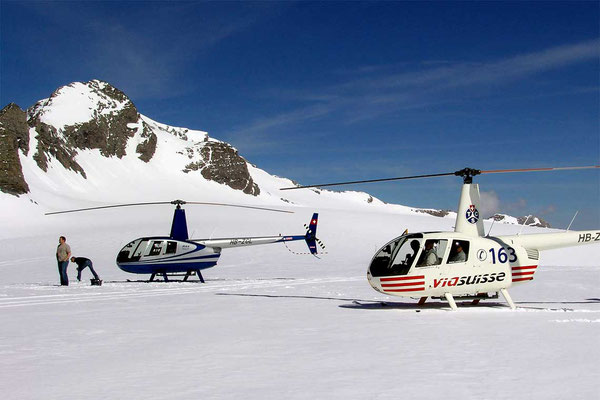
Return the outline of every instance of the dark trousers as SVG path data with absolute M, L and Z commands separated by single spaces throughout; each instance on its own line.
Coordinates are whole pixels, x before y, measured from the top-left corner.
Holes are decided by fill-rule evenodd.
M 81 274 L 83 270 L 84 269 L 88 266 L 95 279 L 99 279 L 99 277 L 93 268 L 93 265 L 91 261 L 86 261 L 83 266 L 77 268 L 78 273 L 77 278 L 78 281 L 82 280 L 81 279 Z
M 62 285 L 66 285 L 67 287 L 69 283 L 68 280 L 67 269 L 69 261 L 58 261 L 58 268 L 60 279 L 61 286 Z

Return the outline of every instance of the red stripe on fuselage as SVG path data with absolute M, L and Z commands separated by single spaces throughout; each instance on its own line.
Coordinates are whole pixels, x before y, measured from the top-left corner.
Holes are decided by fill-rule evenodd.
M 528 277 L 524 278 L 512 279 L 512 282 L 526 281 L 531 280 L 534 278 L 532 277 Z
M 421 288 L 402 289 L 393 289 L 383 290 L 386 292 L 408 292 L 419 291 L 423 291 L 426 289 L 423 287 L 419 287 Z
M 536 269 L 537 267 L 537 265 L 535 265 L 533 266 L 514 267 L 510 268 L 514 271 L 519 270 L 532 269 Z
M 518 272 L 512 273 L 512 275 L 513 277 L 518 276 L 530 276 L 534 274 L 535 272 L 536 271 L 532 271 L 528 272 Z
M 382 287 L 394 287 L 413 286 L 420 286 L 425 284 L 425 282 L 423 281 L 416 281 L 418 282 L 399 283 L 385 284 L 381 284 Z
M 420 280 L 424 279 L 424 275 L 420 275 L 418 276 L 414 276 L 398 277 L 384 278 L 380 278 L 381 283 L 382 282 L 393 281 L 414 280 Z

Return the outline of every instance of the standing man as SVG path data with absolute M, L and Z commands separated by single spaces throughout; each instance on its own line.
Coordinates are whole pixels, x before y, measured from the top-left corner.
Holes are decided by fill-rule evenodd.
M 70 260 L 78 265 L 77 270 L 78 271 L 77 278 L 78 281 L 81 281 L 81 274 L 83 270 L 87 267 L 89 267 L 90 271 L 93 275 L 95 279 L 96 282 L 100 281 L 100 279 L 93 267 L 93 264 L 91 260 L 87 258 L 83 257 L 71 257 Z
M 68 280 L 67 270 L 69 259 L 71 256 L 71 250 L 70 246 L 66 243 L 66 239 L 64 236 L 60 236 L 59 240 L 59 244 L 57 248 L 56 255 L 57 259 L 61 285 L 68 286 L 69 283 Z

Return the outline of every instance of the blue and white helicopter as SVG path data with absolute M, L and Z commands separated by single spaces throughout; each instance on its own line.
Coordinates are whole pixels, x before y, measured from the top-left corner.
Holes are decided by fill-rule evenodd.
M 181 200 L 175 200 L 170 202 L 160 202 L 121 204 L 47 213 L 47 215 L 121 207 L 145 205 L 172 204 L 176 206 L 169 236 L 142 237 L 131 241 L 120 250 L 116 259 L 117 266 L 125 272 L 137 274 L 151 274 L 149 282 L 153 281 L 156 275 L 162 275 L 165 281 L 169 280 L 167 275 L 178 274 L 184 275 L 183 282 L 195 273 L 201 282 L 205 282 L 200 271 L 216 265 L 224 248 L 240 247 L 305 240 L 311 255 L 317 256 L 319 247 L 325 249 L 322 243 L 316 236 L 318 217 L 318 213 L 314 213 L 306 229 L 306 233 L 301 235 L 288 235 L 253 237 L 237 237 L 209 239 L 189 239 L 185 211 L 181 206 L 185 204 L 194 204 L 246 208 L 265 211 L 293 213 L 289 211 L 259 207 L 218 203 L 196 202 L 188 202 Z

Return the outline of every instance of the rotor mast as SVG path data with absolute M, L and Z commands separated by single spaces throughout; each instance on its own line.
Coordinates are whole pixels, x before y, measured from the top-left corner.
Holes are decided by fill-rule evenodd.
M 473 175 L 474 176 L 482 174 L 481 170 L 473 169 L 468 167 L 461 170 L 454 172 L 454 175 L 458 176 L 463 177 L 463 182 L 466 184 L 472 184 Z
M 185 213 L 185 210 L 180 207 L 187 203 L 182 200 L 175 200 L 170 203 L 177 206 L 174 212 L 173 219 L 171 228 L 170 237 L 175 240 L 180 240 L 184 241 L 189 238 Z

